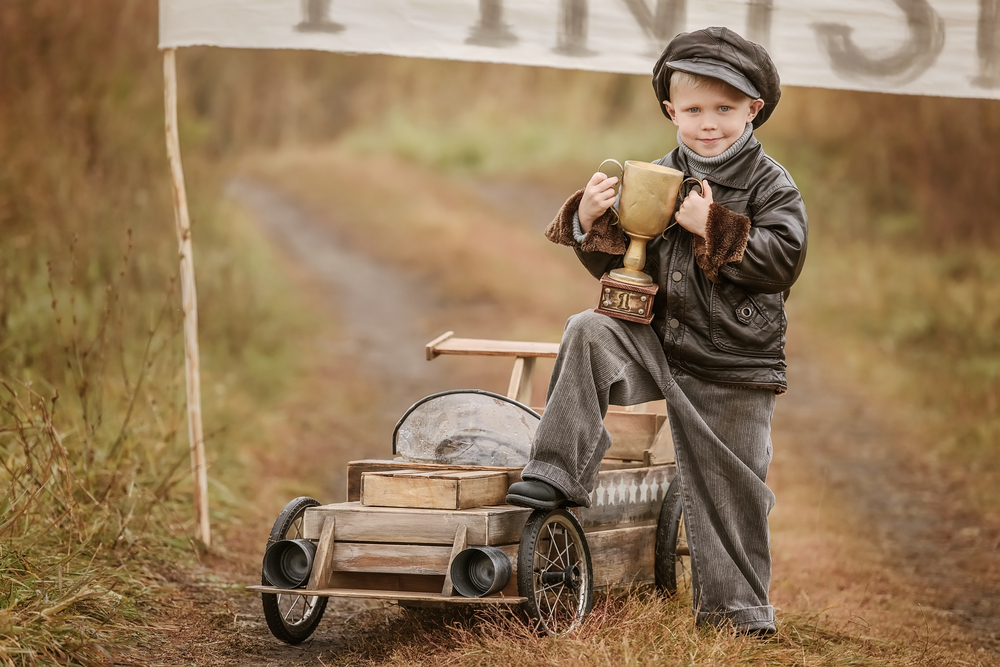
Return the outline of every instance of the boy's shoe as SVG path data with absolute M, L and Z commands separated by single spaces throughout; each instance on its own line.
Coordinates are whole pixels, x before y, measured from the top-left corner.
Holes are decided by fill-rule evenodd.
M 509 488 L 506 500 L 508 504 L 535 509 L 557 509 L 570 506 L 576 506 L 558 489 L 544 481 L 534 480 L 527 480 L 512 484 Z
M 738 633 L 744 636 L 766 642 L 775 637 L 776 633 L 776 629 L 772 626 L 766 626 L 764 627 L 743 629 Z

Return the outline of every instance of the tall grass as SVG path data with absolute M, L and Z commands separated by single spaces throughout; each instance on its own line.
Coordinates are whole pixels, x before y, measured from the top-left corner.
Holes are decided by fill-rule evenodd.
M 122 0 L 99 0 L 86 5 L 24 0 L 0 5 L 0 224 L 0 640 L 0 665 L 101 663 L 144 622 L 140 607 L 156 597 L 157 571 L 168 562 L 190 560 L 192 521 L 176 252 L 163 141 L 162 72 L 156 44 L 156 3 Z M 224 443 L 252 440 L 253 426 L 247 416 L 279 394 L 295 364 L 285 337 L 304 321 L 265 248 L 217 198 L 222 183 L 210 158 L 192 150 L 187 177 L 198 184 L 192 199 L 202 321 L 204 402 L 215 525 L 245 496 L 238 448 Z

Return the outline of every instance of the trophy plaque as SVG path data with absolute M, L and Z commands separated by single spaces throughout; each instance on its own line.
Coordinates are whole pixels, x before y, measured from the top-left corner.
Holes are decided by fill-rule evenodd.
M 596 312 L 620 319 L 647 324 L 651 322 L 653 316 L 652 305 L 658 286 L 649 275 L 643 272 L 646 261 L 646 244 L 675 223 L 672 219 L 681 187 L 686 182 L 683 173 L 674 169 L 646 162 L 626 161 L 624 167 L 615 160 L 605 160 L 600 166 L 612 161 L 622 169 L 619 194 L 618 221 L 630 241 L 624 260 L 624 266 L 604 274 L 601 280 L 601 294 Z

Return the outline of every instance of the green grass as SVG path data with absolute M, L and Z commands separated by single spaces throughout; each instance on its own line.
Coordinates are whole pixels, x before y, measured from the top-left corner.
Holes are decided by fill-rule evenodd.
M 572 165 L 573 171 L 589 168 L 593 173 L 605 158 L 651 160 L 657 159 L 676 146 L 674 127 L 665 121 L 653 127 L 654 131 L 641 134 L 617 124 L 608 131 L 596 132 L 578 122 L 559 122 L 555 119 L 518 118 L 495 122 L 486 117 L 468 114 L 451 123 L 441 124 L 415 119 L 402 108 L 392 108 L 381 123 L 362 126 L 347 133 L 342 141 L 349 148 L 363 155 L 388 151 L 411 162 L 446 173 L 484 175 L 531 176 Z

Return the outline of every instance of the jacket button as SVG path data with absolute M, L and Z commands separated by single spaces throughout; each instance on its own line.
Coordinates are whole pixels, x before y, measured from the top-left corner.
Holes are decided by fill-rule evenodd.
M 670 328 L 675 329 L 679 328 L 680 323 L 678 322 L 680 321 L 675 318 L 674 318 L 670 320 L 668 324 L 669 324 Z
M 680 282 L 683 276 L 682 273 L 678 271 L 674 271 L 672 274 L 672 279 L 676 282 Z

